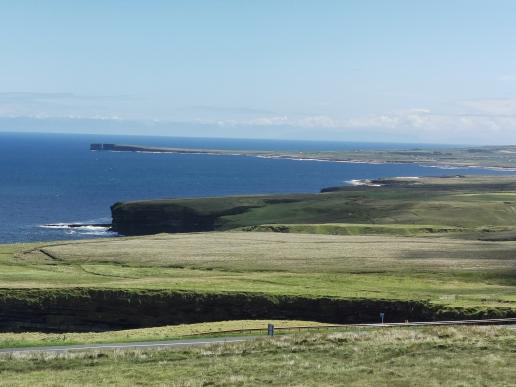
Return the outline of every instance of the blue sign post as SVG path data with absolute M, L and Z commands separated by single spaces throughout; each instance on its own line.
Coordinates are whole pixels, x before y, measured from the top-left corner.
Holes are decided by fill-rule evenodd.
M 268 325 L 268 336 L 274 336 L 274 325 L 270 323 Z
M 381 323 L 384 324 L 384 320 L 385 314 L 386 313 L 382 312 L 380 314 Z

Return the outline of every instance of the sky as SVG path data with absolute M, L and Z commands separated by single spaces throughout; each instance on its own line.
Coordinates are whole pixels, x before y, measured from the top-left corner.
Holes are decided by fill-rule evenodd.
M 259 0 L 116 1 L 112 0 L 58 1 L 0 0 L 0 131 L 35 131 L 221 137 L 478 144 L 516 144 L 516 1 L 510 0 L 339 0 Z

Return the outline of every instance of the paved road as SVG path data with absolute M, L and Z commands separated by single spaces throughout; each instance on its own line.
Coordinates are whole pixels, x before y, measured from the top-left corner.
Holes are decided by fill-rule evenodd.
M 212 344 L 220 344 L 242 342 L 256 339 L 265 336 L 237 336 L 178 340 L 160 341 L 152 341 L 125 343 L 97 344 L 68 345 L 58 346 L 11 348 L 0 349 L 0 353 L 22 353 L 51 352 L 55 353 L 73 351 L 100 350 L 146 349 L 171 348 L 205 345 Z M 371 327 L 376 328 L 403 327 L 428 326 L 465 325 L 493 325 L 503 323 L 505 327 L 512 329 L 516 329 L 515 318 L 506 318 L 504 319 L 466 320 L 458 321 L 417 322 L 408 323 L 364 324 L 335 325 L 331 327 L 343 328 L 344 327 Z M 325 325 L 322 329 L 329 327 Z
M 240 337 L 212 338 L 192 339 L 181 340 L 159 341 L 134 342 L 130 343 L 96 344 L 71 345 L 55 346 L 32 347 L 0 349 L 0 353 L 26 353 L 49 352 L 54 353 L 74 351 L 97 350 L 112 350 L 135 349 L 144 349 L 149 348 L 153 349 L 162 348 L 170 348 L 185 347 L 202 345 L 232 343 L 242 342 L 256 339 L 263 336 L 242 336 Z

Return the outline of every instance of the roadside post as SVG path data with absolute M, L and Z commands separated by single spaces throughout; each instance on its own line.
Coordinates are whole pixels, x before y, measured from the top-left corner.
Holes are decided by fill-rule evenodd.
M 268 325 L 268 336 L 274 336 L 274 325 L 270 323 Z
M 380 314 L 381 323 L 384 324 L 384 320 L 385 314 L 386 313 L 382 312 Z

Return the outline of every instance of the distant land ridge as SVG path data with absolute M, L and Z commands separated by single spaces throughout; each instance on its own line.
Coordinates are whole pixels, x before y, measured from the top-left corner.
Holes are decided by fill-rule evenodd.
M 159 153 L 197 154 L 228 156 L 244 156 L 277 159 L 323 161 L 330 162 L 388 164 L 412 164 L 448 168 L 482 168 L 508 171 L 516 171 L 516 146 L 493 146 L 453 148 L 441 147 L 424 148 L 376 149 L 332 150 L 319 151 L 251 150 L 221 149 L 165 147 L 103 143 L 94 143 L 90 145 L 90 151 L 140 152 Z
M 164 153 L 183 153 L 206 154 L 220 154 L 235 155 L 235 151 L 228 150 L 208 149 L 184 148 L 176 148 L 156 147 L 148 146 L 130 145 L 103 143 L 94 143 L 90 145 L 90 151 L 104 151 L 127 152 L 141 152 Z M 250 151 L 245 154 L 259 153 L 254 151 Z

